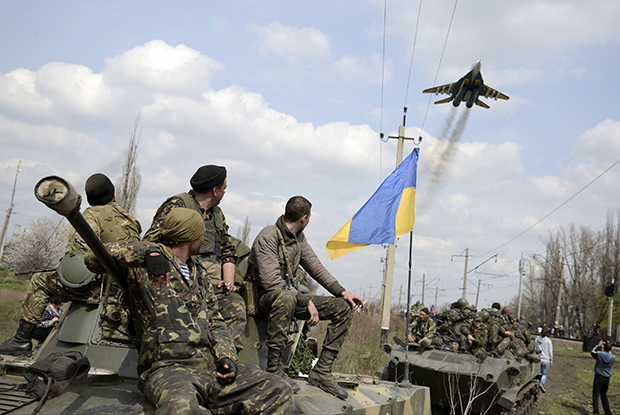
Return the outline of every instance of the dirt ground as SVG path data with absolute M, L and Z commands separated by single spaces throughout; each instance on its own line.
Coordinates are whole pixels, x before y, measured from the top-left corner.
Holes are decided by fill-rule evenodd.
M 545 386 L 546 392 L 539 397 L 535 413 L 543 415 L 556 414 L 581 414 L 585 415 L 592 414 L 592 380 L 594 376 L 595 360 L 586 352 L 582 352 L 582 343 L 556 339 L 552 339 L 554 347 L 554 360 L 549 372 L 548 378 Z M 608 396 L 613 414 L 619 414 L 620 404 L 617 399 L 620 395 L 620 387 L 616 373 L 618 369 L 614 366 L 612 381 L 609 388 Z M 565 352 L 569 347 L 580 353 L 569 355 Z M 617 356 L 620 351 L 617 347 L 612 352 Z M 599 409 L 602 414 L 602 407 L 599 402 Z

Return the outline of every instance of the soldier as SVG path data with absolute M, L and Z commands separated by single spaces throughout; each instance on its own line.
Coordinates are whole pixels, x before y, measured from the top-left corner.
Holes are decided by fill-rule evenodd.
M 156 406 L 158 414 L 202 413 L 235 414 L 292 414 L 293 405 L 292 390 L 286 382 L 253 366 L 238 362 L 236 350 L 218 309 L 218 304 L 206 271 L 201 263 L 192 259 L 201 249 L 205 232 L 204 218 L 193 209 L 176 208 L 169 211 L 160 228 L 152 237 L 155 242 L 122 242 L 105 244 L 109 251 L 120 266 L 126 268 L 128 288 L 131 298 L 131 308 L 138 339 L 139 356 L 138 361 L 139 387 L 149 401 Z M 85 265 L 94 272 L 100 272 L 102 267 L 98 259 L 91 252 L 84 257 Z
M 127 212 L 116 202 L 114 185 L 107 176 L 98 173 L 89 177 L 85 184 L 85 190 L 89 207 L 85 209 L 83 215 L 95 233 L 104 243 L 109 242 L 139 240 L 141 231 L 140 223 Z M 84 292 L 76 291 L 62 285 L 59 280 L 57 271 L 35 273 L 31 279 L 22 305 L 20 322 L 15 336 L 0 345 L 0 353 L 11 354 L 30 354 L 32 347 L 32 332 L 40 322 L 47 306 L 52 296 L 84 296 Z M 89 249 L 81 237 L 77 236 L 68 252 L 80 250 L 88 251 Z M 99 286 L 95 289 L 99 293 Z
M 268 359 L 267 371 L 288 379 L 283 367 L 281 357 L 286 345 L 288 331 L 292 317 L 304 319 L 310 326 L 314 326 L 321 320 L 330 320 L 324 344 L 318 362 L 309 374 L 309 384 L 323 389 L 342 399 L 347 399 L 348 393 L 338 385 L 331 372 L 332 365 L 345 339 L 351 324 L 354 310 L 363 305 L 363 300 L 358 296 L 347 292 L 321 263 L 307 241 L 303 231 L 309 223 L 312 204 L 302 196 L 295 196 L 287 202 L 284 214 L 273 225 L 263 228 L 253 243 L 249 260 L 250 266 L 257 271 L 258 280 L 263 292 L 259 300 L 259 311 L 269 317 L 267 332 Z M 313 278 L 335 297 L 306 295 L 298 290 L 293 278 L 300 265 Z
M 160 206 L 155 215 L 150 229 L 145 234 L 143 241 L 152 241 L 155 234 L 160 231 L 165 218 L 173 208 L 180 207 L 193 209 L 203 217 L 206 229 L 204 241 L 196 258 L 207 271 L 211 283 L 214 287 L 222 315 L 238 351 L 242 350 L 243 346 L 242 339 L 246 324 L 246 313 L 245 304 L 235 284 L 236 262 L 235 251 L 224 215 L 219 205 L 225 193 L 227 186 L 227 172 L 224 166 L 207 165 L 199 168 L 189 181 L 193 190 L 170 197 Z
M 488 356 L 485 350 L 488 340 L 488 326 L 482 322 L 482 317 L 478 314 L 476 314 L 471 324 L 464 323 L 466 324 L 461 325 L 461 340 L 466 346 L 467 351 L 471 353 L 479 359 L 479 361 L 483 361 Z
M 408 334 L 408 341 L 417 343 L 420 345 L 418 351 L 421 353 L 435 340 L 436 330 L 435 322 L 431 319 L 429 317 L 430 312 L 428 308 L 424 307 L 419 313 L 419 318 L 414 320 L 410 325 L 410 334 Z M 440 341 L 438 345 L 442 344 Z

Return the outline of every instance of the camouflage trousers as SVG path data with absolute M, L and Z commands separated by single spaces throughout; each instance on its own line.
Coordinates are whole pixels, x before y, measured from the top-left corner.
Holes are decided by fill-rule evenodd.
M 22 303 L 21 314 L 21 318 L 30 323 L 35 324 L 40 323 L 46 307 L 49 303 L 52 296 L 72 297 L 88 297 L 92 295 L 94 291 L 100 291 L 100 286 L 92 291 L 82 291 L 65 287 L 58 279 L 58 275 L 56 271 L 35 273 L 30 280 L 26 294 Z
M 259 311 L 268 316 L 267 333 L 266 343 L 269 348 L 281 351 L 285 350 L 290 323 L 293 317 L 307 321 L 310 317 L 307 307 L 298 307 L 295 292 L 287 290 L 267 292 L 259 298 Z M 351 325 L 353 314 L 353 309 L 347 301 L 341 298 L 322 296 L 308 295 L 318 311 L 320 320 L 329 320 L 326 336 L 322 348 L 338 353 L 345 339 Z
M 217 285 L 221 279 L 221 263 L 216 263 L 201 259 L 201 263 L 206 270 L 211 284 L 216 295 L 220 309 L 220 313 L 224 320 L 228 331 L 238 352 L 244 348 L 242 342 L 247 320 L 245 303 L 242 296 L 237 292 L 226 294 L 226 287 L 217 288 Z
M 237 378 L 232 384 L 222 385 L 217 381 L 215 371 L 179 364 L 166 365 L 156 370 L 150 374 L 143 386 L 143 392 L 147 399 L 157 407 L 156 414 L 163 414 L 292 414 L 293 408 L 293 393 L 291 387 L 282 379 L 261 370 L 254 366 L 237 362 Z

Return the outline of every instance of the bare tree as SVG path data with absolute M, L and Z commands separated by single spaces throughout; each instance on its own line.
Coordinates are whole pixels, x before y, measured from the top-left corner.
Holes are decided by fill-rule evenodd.
M 137 151 L 142 131 L 142 127 L 140 124 L 140 115 L 139 113 L 134 122 L 134 128 L 130 138 L 129 147 L 125 156 L 125 160 L 122 173 L 116 184 L 116 192 L 117 202 L 132 215 L 135 213 L 135 208 L 141 184 L 141 176 L 137 162 Z
M 48 217 L 43 217 L 35 221 L 31 221 L 27 229 L 12 243 L 7 248 L 6 259 L 10 267 L 17 271 L 25 271 L 50 268 L 56 268 L 60 260 L 68 249 L 69 241 L 70 227 L 63 222 L 64 218 L 58 223 L 54 223 Z
M 237 233 L 237 238 L 241 240 L 244 244 L 249 246 L 249 238 L 251 227 L 251 223 L 248 216 L 246 216 L 244 223 L 244 225 L 239 227 Z

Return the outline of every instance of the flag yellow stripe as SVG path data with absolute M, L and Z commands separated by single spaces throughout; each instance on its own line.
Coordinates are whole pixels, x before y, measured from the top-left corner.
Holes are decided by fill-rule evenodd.
M 348 240 L 352 218 L 329 240 L 326 246 L 326 249 L 331 260 L 343 255 L 354 251 L 360 249 L 365 246 L 368 246 L 369 244 L 356 243 L 352 243 L 348 242 Z
M 396 236 L 401 235 L 412 231 L 415 220 L 415 211 L 414 213 L 416 191 L 415 187 L 404 188 L 401 198 L 395 221 L 396 229 Z

